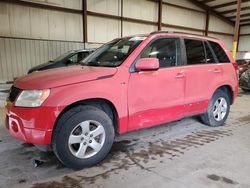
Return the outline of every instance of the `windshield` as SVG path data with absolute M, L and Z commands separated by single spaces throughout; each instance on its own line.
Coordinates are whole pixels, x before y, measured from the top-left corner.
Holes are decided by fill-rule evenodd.
M 73 55 L 75 53 L 72 51 L 68 51 L 70 52 L 67 52 L 61 55 L 53 60 L 52 59 L 53 62 L 60 61 L 69 56 Z
M 102 46 L 83 61 L 81 63 L 82 65 L 89 66 L 113 67 L 116 67 L 122 64 L 124 61 L 133 51 L 146 37 L 145 36 L 141 37 L 142 36 L 138 37 L 132 37 L 126 38 L 116 39 Z

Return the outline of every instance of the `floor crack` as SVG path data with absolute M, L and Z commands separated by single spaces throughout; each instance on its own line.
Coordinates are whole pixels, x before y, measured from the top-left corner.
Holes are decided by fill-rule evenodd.
M 129 152 L 126 152 L 127 157 L 137 166 L 143 170 L 145 170 L 158 176 L 168 181 L 171 181 L 176 182 L 184 186 L 185 187 L 187 187 L 185 184 L 179 181 L 166 176 L 164 176 L 153 170 L 151 170 L 151 169 L 144 166 L 134 159 Z

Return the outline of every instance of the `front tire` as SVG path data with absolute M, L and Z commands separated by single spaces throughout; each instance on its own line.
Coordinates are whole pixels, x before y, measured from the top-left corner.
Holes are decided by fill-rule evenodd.
M 95 165 L 104 159 L 110 150 L 112 146 L 114 138 L 114 127 L 112 121 L 108 115 L 103 111 L 95 107 L 91 106 L 78 106 L 71 109 L 61 116 L 54 131 L 53 136 L 52 144 L 53 150 L 55 154 L 62 163 L 69 168 L 78 169 Z
M 226 120 L 229 114 L 230 108 L 230 101 L 229 97 L 227 93 L 221 90 L 219 90 L 215 92 L 212 98 L 209 103 L 209 105 L 207 111 L 203 114 L 201 116 L 203 123 L 209 126 L 214 127 L 222 126 Z

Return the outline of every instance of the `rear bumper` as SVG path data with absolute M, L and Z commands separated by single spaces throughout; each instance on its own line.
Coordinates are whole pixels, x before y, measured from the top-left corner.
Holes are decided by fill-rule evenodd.
M 6 106 L 6 114 L 5 123 L 6 127 L 11 135 L 16 138 L 27 143 L 47 145 L 51 143 L 52 133 L 55 122 L 59 112 L 57 107 L 48 107 L 30 108 L 26 108 L 16 107 L 10 104 Z

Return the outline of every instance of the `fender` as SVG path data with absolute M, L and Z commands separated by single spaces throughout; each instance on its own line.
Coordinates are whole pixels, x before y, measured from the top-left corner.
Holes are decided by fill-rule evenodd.
M 229 87 L 231 91 L 233 96 L 232 100 L 232 104 L 233 103 L 238 93 L 238 87 L 236 86 L 231 85 L 233 84 L 229 84 L 229 82 L 221 82 L 217 84 L 215 88 L 214 88 L 210 94 L 211 97 L 209 98 L 211 99 L 213 95 L 216 91 L 217 90 L 221 87 L 226 86 L 228 86 Z
M 61 87 L 52 88 L 49 98 L 45 101 L 43 105 L 48 107 L 52 106 L 57 106 L 59 110 L 58 117 L 65 108 L 77 102 L 92 99 L 104 99 L 110 101 L 115 107 L 119 117 L 118 122 L 119 125 L 118 130 L 119 133 L 123 133 L 127 131 L 127 120 L 128 116 L 127 97 L 127 85 L 129 74 L 127 69 L 119 69 L 121 73 L 117 74 L 112 77 L 106 77 L 102 79 L 99 79 L 87 82 L 73 84 Z

